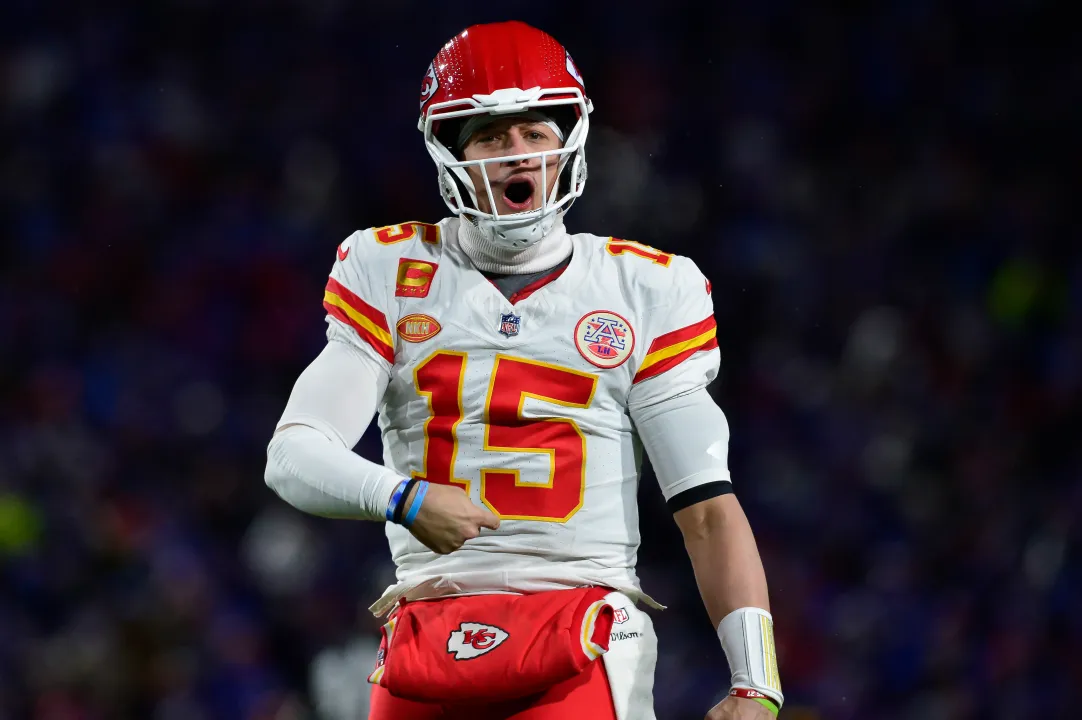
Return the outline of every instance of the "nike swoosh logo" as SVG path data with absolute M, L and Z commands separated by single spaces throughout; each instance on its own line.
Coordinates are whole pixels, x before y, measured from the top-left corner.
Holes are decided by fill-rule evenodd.
M 337 256 L 340 261 L 345 261 L 350 251 L 350 248 L 346 248 L 344 251 L 340 245 L 337 250 Z

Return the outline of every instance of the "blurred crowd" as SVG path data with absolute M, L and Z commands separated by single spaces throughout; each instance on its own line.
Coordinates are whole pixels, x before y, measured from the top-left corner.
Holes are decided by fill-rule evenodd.
M 394 577 L 380 525 L 308 518 L 279 501 L 262 483 L 266 445 L 296 376 L 324 344 L 322 289 L 338 243 L 355 229 L 445 215 L 415 118 L 421 75 L 442 42 L 470 23 L 519 17 L 552 33 L 572 51 L 596 106 L 587 151 L 591 180 L 566 221 L 570 229 L 632 239 L 691 256 L 713 282 L 723 372 L 712 389 L 730 419 L 733 482 L 755 529 L 770 583 L 788 717 L 797 720 L 1067 719 L 1082 701 L 1082 530 L 1082 233 L 1068 205 L 1079 189 L 1082 65 L 1075 31 L 1038 0 L 889 0 L 875 4 L 737 0 L 730 3 L 560 3 L 499 9 L 477 2 L 302 0 L 54 2 L 7 0 L 0 11 L 0 717 L 45 720 L 357 719 L 363 711 L 379 623 L 364 609 Z M 659 720 L 698 720 L 728 687 L 727 665 L 700 601 L 679 535 L 649 472 L 641 483 L 643 586 L 669 610 L 653 614 L 661 640 L 655 697 Z M 379 460 L 379 433 L 369 431 L 356 451 Z

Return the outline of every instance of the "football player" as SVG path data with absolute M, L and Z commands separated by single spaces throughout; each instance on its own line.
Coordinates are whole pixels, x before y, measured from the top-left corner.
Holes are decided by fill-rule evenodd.
M 641 589 L 635 571 L 639 534 L 636 500 L 642 450 L 650 456 L 665 498 L 684 537 L 701 594 L 731 668 L 730 693 L 707 718 L 773 718 L 782 704 L 765 576 L 753 536 L 733 490 L 727 465 L 728 423 L 706 390 L 719 368 L 710 284 L 692 261 L 633 241 L 567 232 L 563 217 L 587 182 L 585 148 L 592 105 L 573 59 L 553 37 L 520 22 L 473 25 L 447 42 L 426 71 L 421 88 L 419 129 L 438 170 L 439 189 L 452 215 L 436 224 L 413 222 L 355 232 L 339 245 L 324 295 L 328 344 L 299 377 L 269 445 L 265 482 L 296 509 L 327 517 L 384 521 L 398 579 L 370 609 L 389 618 L 371 677 L 373 720 L 610 718 L 653 719 L 652 685 L 657 643 L 650 618 L 637 605 L 660 606 Z M 384 445 L 383 465 L 369 462 L 351 451 L 377 411 Z

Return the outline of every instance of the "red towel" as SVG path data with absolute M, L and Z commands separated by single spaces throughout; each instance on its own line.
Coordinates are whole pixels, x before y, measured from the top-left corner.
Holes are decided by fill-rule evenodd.
M 603 599 L 611 590 L 591 587 L 523 595 L 488 594 L 400 603 L 383 628 L 383 636 L 375 670 L 368 679 L 398 697 L 423 702 L 450 702 L 483 696 L 489 702 L 528 696 L 575 676 L 608 650 L 614 608 Z

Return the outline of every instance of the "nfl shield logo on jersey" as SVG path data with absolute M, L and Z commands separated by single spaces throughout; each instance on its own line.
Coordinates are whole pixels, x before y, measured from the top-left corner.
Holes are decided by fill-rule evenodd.
M 630 356 L 634 348 L 634 333 L 630 323 L 618 314 L 608 311 L 594 311 L 582 317 L 575 328 L 575 341 L 580 354 L 590 363 L 600 368 L 609 369 L 617 367 L 625 362 Z
M 521 318 L 513 313 L 501 314 L 501 320 L 499 328 L 499 332 L 503 335 L 509 338 L 518 335 L 520 328 Z

